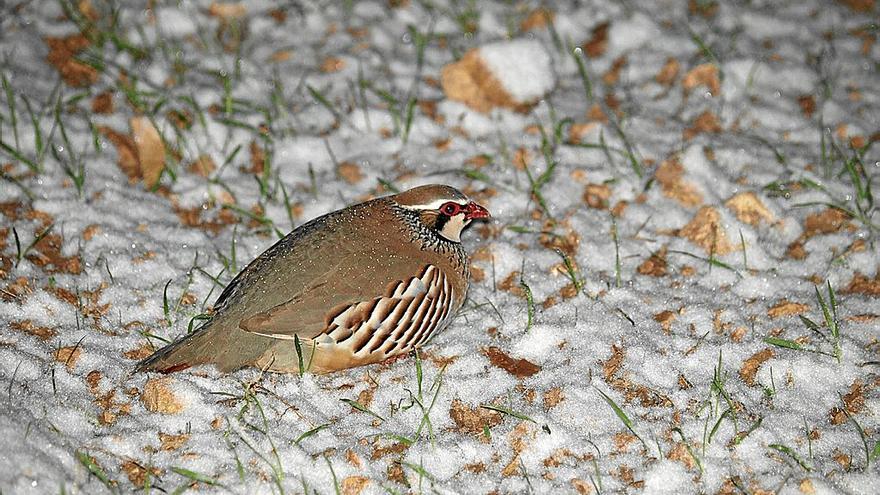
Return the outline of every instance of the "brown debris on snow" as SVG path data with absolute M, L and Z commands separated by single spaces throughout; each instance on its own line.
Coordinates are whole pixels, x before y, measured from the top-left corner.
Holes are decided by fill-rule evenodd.
M 692 122 L 691 126 L 687 128 L 683 131 L 683 139 L 690 140 L 700 134 L 718 134 L 723 130 L 716 114 L 710 110 L 706 110 L 696 117 Z
M 60 38 L 46 36 L 44 40 L 49 49 L 47 60 L 59 73 L 63 81 L 70 86 L 76 88 L 86 87 L 96 83 L 98 76 L 98 71 L 89 65 L 79 61 L 74 58 L 87 48 L 91 43 L 83 34 L 78 34 Z
M 842 397 L 843 404 L 847 412 L 851 415 L 857 414 L 864 410 L 866 404 L 866 400 L 864 395 L 865 389 L 864 383 L 861 379 L 857 379 L 851 384 L 849 392 Z M 847 414 L 839 407 L 834 407 L 829 413 L 829 421 L 834 425 L 838 425 L 847 421 Z
M 815 111 L 816 106 L 816 102 L 814 96 L 809 94 L 798 96 L 797 100 L 802 112 L 806 118 L 810 119 Z
M 750 225 L 757 225 L 762 221 L 769 223 L 773 222 L 773 215 L 756 194 L 749 191 L 736 194 L 725 202 L 725 206 L 734 213 L 739 220 Z
M 172 451 L 177 450 L 190 439 L 190 434 L 185 433 L 176 435 L 164 433 L 160 431 L 158 435 L 161 445 L 159 450 L 166 451 Z
M 46 273 L 58 273 L 79 274 L 82 270 L 82 264 L 79 256 L 75 254 L 71 256 L 64 256 L 62 253 L 63 242 L 60 235 L 51 233 L 42 237 L 34 246 L 33 252 L 24 257 L 35 265 L 42 268 Z
M 681 65 L 677 59 L 673 57 L 668 57 L 664 65 L 655 77 L 655 81 L 660 84 L 666 86 L 671 86 L 675 81 L 680 71 Z
M 696 213 L 690 222 L 678 231 L 678 236 L 689 240 L 696 245 L 704 249 L 707 254 L 712 253 L 722 255 L 735 251 L 737 248 L 731 245 L 724 230 L 720 224 L 721 218 L 719 212 L 714 208 L 710 206 L 704 206 Z
M 337 168 L 337 173 L 346 183 L 354 185 L 360 182 L 365 177 L 361 170 L 360 166 L 353 162 L 345 161 L 339 164 Z
M 560 387 L 553 387 L 544 393 L 542 401 L 545 409 L 552 409 L 560 403 L 565 399 L 564 393 Z
M 441 82 L 444 92 L 448 98 L 462 102 L 474 110 L 486 113 L 494 107 L 504 107 L 524 111 L 526 110 L 516 103 L 503 87 L 501 83 L 489 70 L 480 57 L 478 50 L 472 49 L 465 54 L 459 61 L 446 65 L 441 71 Z
M 655 177 L 658 183 L 660 183 L 662 192 L 665 196 L 675 200 L 680 204 L 687 207 L 693 207 L 701 205 L 704 202 L 702 196 L 695 186 L 690 182 L 683 180 L 684 168 L 676 156 L 663 161 L 655 173 Z
M 695 460 L 687 448 L 684 442 L 678 441 L 675 445 L 666 455 L 667 459 L 681 463 L 687 470 L 693 470 L 696 466 Z
M 47 327 L 35 326 L 31 320 L 24 320 L 19 322 L 14 321 L 9 323 L 9 327 L 13 330 L 26 333 L 34 336 L 43 341 L 47 341 L 57 334 L 57 330 Z
M 770 348 L 766 348 L 754 354 L 749 358 L 745 360 L 739 371 L 739 374 L 742 380 L 749 386 L 755 386 L 755 377 L 762 364 L 768 360 L 774 357 L 774 352 Z
M 584 202 L 591 208 L 603 210 L 607 210 L 609 206 L 609 200 L 613 190 L 606 184 L 591 184 L 586 185 L 583 197 Z
M 666 259 L 667 251 L 667 247 L 664 245 L 657 251 L 651 254 L 650 257 L 638 266 L 637 271 L 639 274 L 657 277 L 664 277 L 667 273 L 668 264 Z
M 132 460 L 126 460 L 121 464 L 121 468 L 133 486 L 137 489 L 142 489 L 145 485 L 148 471 L 144 466 L 137 462 Z M 150 476 L 153 478 L 161 476 L 162 472 L 159 468 L 151 467 L 149 470 Z
M 467 405 L 459 399 L 453 399 L 449 412 L 450 417 L 456 425 L 458 430 L 473 435 L 483 435 L 484 427 L 491 429 L 502 422 L 503 416 L 499 412 L 481 407 L 471 407 Z
M 604 22 L 594 27 L 591 32 L 591 38 L 583 45 L 583 49 L 586 55 L 590 58 L 599 58 L 604 54 L 608 46 L 608 34 L 610 23 Z
M 849 225 L 849 221 L 850 217 L 844 212 L 835 208 L 827 208 L 821 212 L 809 215 L 807 217 L 804 224 L 804 238 L 809 238 L 817 235 L 834 233 Z
M 492 365 L 506 371 L 517 378 L 523 378 L 531 376 L 539 372 L 541 367 L 527 360 L 513 358 L 497 347 L 493 347 L 483 348 L 483 353 L 489 360 Z
M 859 272 L 855 273 L 848 286 L 842 292 L 846 294 L 859 294 L 871 297 L 880 297 L 880 271 L 879 269 L 876 276 L 872 279 L 865 275 Z
M 359 495 L 366 487 L 370 482 L 369 478 L 357 475 L 349 476 L 343 479 L 340 487 L 341 489 L 340 493 L 343 495 Z
M 692 69 L 685 74 L 682 80 L 682 86 L 686 95 L 699 86 L 704 86 L 715 96 L 720 95 L 721 88 L 718 69 L 716 65 L 712 63 L 704 63 Z
M 172 389 L 173 387 L 174 379 L 170 377 L 162 377 L 160 378 L 154 378 L 147 381 L 141 394 L 141 400 L 148 411 L 156 413 L 167 414 L 176 414 L 183 411 L 184 407 L 179 398 L 176 397 Z
M 441 84 L 443 91 L 447 98 L 461 102 L 476 111 L 485 113 L 494 108 L 507 108 L 517 112 L 525 113 L 533 107 L 538 98 L 528 101 L 520 101 L 513 97 L 504 85 L 501 78 L 508 76 L 516 78 L 517 74 L 493 74 L 488 65 L 482 58 L 480 48 L 475 48 L 470 50 L 459 60 L 446 65 L 441 69 Z M 549 59 L 545 62 L 533 59 L 536 64 L 549 63 Z M 551 70 L 550 66 L 546 68 L 547 72 Z
M 147 188 L 153 188 L 158 182 L 164 168 L 165 158 L 165 148 L 161 136 L 148 118 L 144 117 L 135 117 L 130 120 L 131 136 L 124 135 L 107 126 L 99 126 L 98 131 L 113 144 L 117 150 L 119 167 L 128 177 L 131 183 L 141 178 Z
M 549 25 L 552 24 L 555 18 L 555 13 L 551 10 L 545 7 L 540 7 L 528 13 L 530 14 L 524 18 L 520 25 L 520 30 L 524 32 L 545 28 Z
M 614 389 L 623 395 L 627 403 L 638 400 L 639 404 L 643 407 L 672 407 L 673 405 L 670 399 L 658 391 L 649 388 L 643 385 L 632 382 L 627 376 L 623 377 L 619 376 L 623 366 L 623 361 L 625 357 L 625 349 L 617 345 L 612 345 L 611 350 L 611 356 L 605 361 L 600 361 L 603 371 L 603 379 Z
M 654 321 L 659 322 L 664 333 L 669 336 L 672 323 L 677 318 L 676 313 L 669 310 L 665 310 L 659 313 L 658 313 L 653 316 Z
M 190 163 L 187 167 L 188 171 L 202 177 L 206 178 L 217 169 L 217 167 L 213 159 L 207 154 L 202 154 L 195 160 Z
M 78 344 L 74 346 L 69 346 L 58 348 L 54 354 L 54 359 L 58 362 L 65 365 L 69 371 L 73 371 L 81 354 L 81 350 Z
M 869 13 L 873 11 L 876 4 L 876 0 L 838 0 L 838 2 L 846 6 L 852 10 L 859 13 Z
M 767 314 L 769 318 L 773 319 L 786 316 L 791 316 L 800 314 L 809 311 L 810 307 L 806 304 L 793 302 L 783 299 L 768 309 Z

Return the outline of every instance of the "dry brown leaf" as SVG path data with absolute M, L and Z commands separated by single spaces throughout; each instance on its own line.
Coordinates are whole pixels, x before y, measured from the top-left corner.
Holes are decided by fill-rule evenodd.
M 250 159 L 251 167 L 246 171 L 258 175 L 264 173 L 266 162 L 266 154 L 263 148 L 258 144 L 256 140 L 252 140 L 249 146 Z
M 673 311 L 667 310 L 661 311 L 663 312 L 658 313 L 653 316 L 654 321 L 660 323 L 662 329 L 665 334 L 669 335 L 672 323 L 678 317 Z
M 668 57 L 664 65 L 655 77 L 656 82 L 665 86 L 671 86 L 675 81 L 680 71 L 680 63 L 675 57 Z
M 773 222 L 773 215 L 760 199 L 754 192 L 749 191 L 736 194 L 725 202 L 725 206 L 733 212 L 739 220 L 752 225 L 756 225 L 762 220 L 768 223 Z
M 113 95 L 112 91 L 108 90 L 103 92 L 102 92 L 95 96 L 92 101 L 92 112 L 98 114 L 112 114 L 114 110 L 113 99 Z
M 663 161 L 655 173 L 655 177 L 657 181 L 661 186 L 661 190 L 664 195 L 687 207 L 700 206 L 703 202 L 703 197 L 693 184 L 683 179 L 684 171 L 684 167 L 676 156 L 674 156 Z
M 682 79 L 682 86 L 686 95 L 695 88 L 702 85 L 709 89 L 713 96 L 719 96 L 721 90 L 719 76 L 719 72 L 717 66 L 712 63 L 706 63 L 698 66 L 687 72 Z
M 716 134 L 721 132 L 722 128 L 716 114 L 710 110 L 706 110 L 696 117 L 692 123 L 692 125 L 683 131 L 683 137 L 686 141 L 692 139 L 700 134 L 705 134 L 709 133 Z
M 610 25 L 607 21 L 594 27 L 591 32 L 591 38 L 583 45 L 583 49 L 587 56 L 591 58 L 599 58 L 604 54 L 608 46 L 608 33 Z
M 202 154 L 195 160 L 189 164 L 187 168 L 190 172 L 206 178 L 215 171 L 217 167 L 213 159 L 208 154 Z
M 493 346 L 483 349 L 483 353 L 489 360 L 492 365 L 502 369 L 519 378 L 529 377 L 539 372 L 541 367 L 524 359 L 517 359 L 510 356 L 499 348 Z
M 671 460 L 676 461 L 684 465 L 686 469 L 693 470 L 696 466 L 695 460 L 688 450 L 686 445 L 682 442 L 676 442 L 675 446 L 667 453 L 666 457 Z
M 880 271 L 879 269 L 876 276 L 872 279 L 865 275 L 859 272 L 855 273 L 848 286 L 843 292 L 849 294 L 854 293 L 872 297 L 880 297 Z
M 134 487 L 139 490 L 145 486 L 147 471 L 141 464 L 131 460 L 127 460 L 121 463 L 121 469 L 125 472 L 127 477 Z M 159 468 L 153 467 L 149 470 L 151 477 L 155 478 L 160 476 L 162 472 Z
M 756 353 L 746 360 L 744 362 L 739 371 L 739 374 L 743 381 L 749 386 L 755 386 L 755 377 L 761 365 L 768 360 L 774 357 L 774 353 L 772 349 L 766 348 Z
M 543 404 L 545 408 L 549 410 L 556 406 L 563 401 L 565 397 L 560 387 L 553 387 L 544 393 L 543 398 Z
M 498 107 L 509 108 L 515 111 L 524 112 L 531 108 L 534 102 L 519 102 L 514 100 L 494 74 L 492 74 L 481 58 L 478 49 L 471 49 L 459 61 L 451 63 L 443 67 L 441 71 L 441 84 L 445 95 L 448 99 L 459 101 L 476 111 L 485 113 L 494 108 Z
M 768 309 L 767 314 L 769 318 L 773 319 L 785 316 L 791 316 L 801 314 L 810 310 L 809 305 L 801 303 L 792 302 L 785 299 L 783 299 Z
M 242 3 L 212 2 L 208 11 L 209 15 L 220 18 L 227 22 L 240 19 L 246 16 L 247 12 L 246 6 Z
M 844 212 L 835 208 L 828 208 L 820 212 L 808 215 L 805 221 L 803 237 L 808 238 L 822 234 L 828 234 L 837 232 L 849 224 L 850 217 Z
M 348 161 L 344 161 L 339 164 L 337 170 L 337 174 L 346 182 L 353 185 L 358 183 L 365 177 L 361 170 L 360 166 L 355 163 Z
M 857 379 L 851 384 L 849 392 L 842 397 L 843 404 L 850 416 L 857 414 L 864 410 L 866 404 L 866 400 L 864 395 L 865 389 L 864 383 L 859 379 Z M 844 423 L 848 420 L 846 413 L 839 407 L 834 407 L 829 413 L 829 419 L 832 424 L 837 425 Z
M 341 495 L 359 495 L 368 484 L 369 484 L 370 480 L 363 476 L 349 476 L 344 478 L 341 484 Z
M 798 96 L 797 100 L 802 112 L 807 119 L 811 118 L 816 108 L 816 104 L 814 96 L 809 94 Z
M 453 399 L 449 412 L 450 417 L 456 425 L 459 431 L 474 435 L 482 435 L 484 426 L 491 429 L 501 423 L 504 417 L 499 412 L 481 407 L 472 408 L 458 399 Z
M 593 490 L 592 485 L 581 479 L 577 478 L 570 479 L 570 483 L 577 493 L 579 495 L 591 495 Z
M 60 235 L 56 234 L 49 234 L 42 237 L 33 247 L 33 252 L 25 257 L 31 262 L 48 273 L 60 273 L 79 274 L 82 270 L 81 260 L 77 254 L 67 257 L 62 254 L 63 241 Z
M 555 16 L 554 12 L 544 7 L 540 7 L 532 11 L 520 24 L 520 30 L 524 32 L 544 28 L 553 23 Z
M 82 236 L 85 241 L 89 241 L 97 235 L 102 232 L 101 226 L 97 224 L 89 224 L 83 231 Z
M 69 371 L 73 371 L 78 360 L 81 354 L 81 351 L 78 344 L 74 346 L 70 346 L 58 348 L 55 352 L 54 357 L 56 361 L 65 365 Z
M 696 245 L 703 248 L 707 254 L 713 253 L 723 255 L 736 250 L 737 248 L 731 245 L 724 230 L 720 225 L 721 217 L 717 210 L 709 206 L 704 206 L 698 211 L 690 222 L 678 231 L 678 236 L 689 240 Z
M 165 148 L 161 137 L 151 121 L 146 117 L 135 117 L 130 120 L 132 132 L 132 138 L 137 152 L 140 174 L 147 188 L 152 188 L 158 183 L 165 166 Z
M 338 72 L 345 68 L 346 65 L 345 60 L 337 57 L 328 57 L 323 60 L 320 68 L 322 72 L 327 73 L 331 73 Z
M 614 86 L 619 80 L 621 70 L 628 63 L 628 57 L 625 55 L 621 55 L 613 61 L 611 66 L 608 71 L 605 72 L 602 77 L 603 83 L 607 86 Z M 616 105 L 611 104 L 607 105 L 612 109 L 616 109 Z M 610 92 L 607 96 L 611 96 Z
M 657 252 L 652 253 L 650 257 L 638 266 L 637 271 L 639 274 L 657 277 L 664 277 L 667 273 L 668 264 L 666 258 L 667 252 L 667 248 L 664 244 Z
M 62 38 L 46 37 L 44 40 L 49 49 L 47 60 L 59 73 L 64 82 L 73 87 L 86 87 L 96 83 L 98 76 L 98 71 L 94 68 L 75 59 L 78 54 L 86 49 L 91 43 L 82 33 Z
M 165 451 L 172 451 L 177 450 L 190 439 L 190 434 L 185 433 L 176 435 L 170 434 L 166 434 L 160 431 L 158 435 L 161 443 L 160 450 Z
M 176 414 L 182 411 L 184 407 L 180 400 L 176 397 L 172 389 L 174 381 L 172 377 L 163 377 L 159 378 L 154 378 L 147 381 L 141 394 L 141 399 L 146 409 L 152 412 L 166 414 Z
M 609 201 L 612 194 L 611 188 L 606 184 L 591 184 L 586 185 L 583 195 L 584 202 L 591 208 L 603 210 L 607 210 L 609 206 Z

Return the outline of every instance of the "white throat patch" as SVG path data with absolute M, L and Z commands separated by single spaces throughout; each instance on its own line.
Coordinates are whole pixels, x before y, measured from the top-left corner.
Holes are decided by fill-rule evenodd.
M 448 218 L 450 219 L 444 224 L 442 229 L 439 232 L 440 235 L 448 240 L 455 242 L 460 242 L 460 235 L 465 226 L 471 222 L 465 219 L 465 214 L 462 212 Z

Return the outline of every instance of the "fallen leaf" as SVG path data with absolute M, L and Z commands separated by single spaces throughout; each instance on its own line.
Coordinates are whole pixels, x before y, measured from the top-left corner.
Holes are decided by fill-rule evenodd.
M 739 220 L 752 225 L 757 225 L 761 220 L 770 223 L 773 221 L 773 215 L 769 210 L 754 192 L 748 191 L 736 194 L 725 202 L 725 206 L 733 212 Z
M 529 377 L 539 372 L 541 367 L 524 359 L 514 359 L 499 348 L 494 347 L 483 348 L 483 353 L 489 360 L 492 365 L 502 369 L 519 378 Z
M 591 32 L 591 38 L 583 45 L 583 49 L 587 56 L 591 58 L 598 58 L 602 56 L 607 49 L 608 43 L 608 33 L 610 25 L 607 21 L 594 27 Z
M 78 360 L 81 354 L 81 350 L 78 345 L 74 346 L 70 346 L 58 348 L 55 352 L 54 357 L 56 361 L 65 365 L 69 371 L 73 371 Z
M 165 414 L 176 414 L 182 411 L 184 407 L 179 398 L 176 397 L 172 389 L 173 387 L 174 379 L 170 377 L 162 377 L 148 380 L 141 395 L 141 400 L 148 411 Z
M 809 305 L 800 303 L 793 302 L 783 299 L 768 309 L 767 314 L 769 318 L 773 319 L 785 316 L 791 316 L 800 314 L 809 311 Z
M 761 365 L 768 360 L 774 357 L 774 352 L 768 348 L 760 351 L 754 354 L 749 358 L 745 360 L 739 371 L 739 374 L 743 381 L 749 386 L 755 386 L 755 377 Z
M 696 213 L 690 222 L 678 231 L 678 236 L 689 240 L 698 246 L 703 248 L 706 253 L 711 253 L 723 255 L 738 249 L 731 245 L 724 230 L 720 225 L 721 217 L 717 210 L 710 206 L 704 206 Z
M 484 427 L 488 428 L 492 428 L 502 422 L 503 416 L 499 412 L 481 407 L 471 407 L 467 405 L 459 399 L 453 399 L 449 412 L 450 417 L 457 426 L 458 430 L 473 435 L 482 435 L 484 431 Z
M 700 85 L 707 87 L 713 96 L 719 96 L 721 91 L 718 68 L 714 63 L 704 63 L 692 69 L 685 74 L 682 80 L 682 84 L 685 95 Z

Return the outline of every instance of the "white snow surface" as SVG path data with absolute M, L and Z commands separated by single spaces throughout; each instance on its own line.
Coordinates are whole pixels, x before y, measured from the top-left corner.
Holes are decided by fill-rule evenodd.
M 880 89 L 877 11 L 858 13 L 841 2 L 699 2 L 550 2 L 556 24 L 521 33 L 519 24 L 540 2 L 342 2 L 243 2 L 245 17 L 226 21 L 210 16 L 210 0 L 116 3 L 91 1 L 98 15 L 92 45 L 77 58 L 101 71 L 93 84 L 71 88 L 48 63 L 46 39 L 79 32 L 57 1 L 0 4 L 0 169 L 0 493 L 584 493 L 880 493 L 880 303 L 877 295 L 880 218 L 864 190 L 880 191 Z M 436 181 L 457 186 L 494 213 L 491 223 L 473 226 L 461 236 L 474 265 L 468 300 L 456 319 L 415 357 L 326 375 L 264 374 L 251 368 L 224 375 L 207 366 L 170 375 L 169 389 L 183 410 L 169 414 L 148 411 L 141 397 L 150 375 L 132 373 L 137 358 L 186 333 L 238 271 L 288 231 L 317 216 L 373 196 Z M 556 88 L 525 115 L 501 109 L 482 115 L 444 97 L 437 83 L 442 66 L 476 47 L 513 96 L 528 101 Z M 127 135 L 131 117 L 147 114 L 168 145 L 167 169 L 155 191 L 126 176 L 105 126 Z M 731 250 L 720 255 L 677 235 L 703 205 L 714 208 Z M 682 202 L 653 175 L 667 159 L 682 163 L 681 181 L 699 195 L 699 205 Z M 724 203 L 742 191 L 754 193 L 773 217 L 750 224 Z M 717 65 L 721 90 L 681 89 L 683 75 L 704 63 Z M 816 293 L 828 303 L 827 281 L 835 290 L 840 362 Z M 607 21 L 606 51 L 590 59 L 581 47 Z M 717 116 L 721 132 L 685 133 L 704 111 Z M 814 223 L 833 204 L 854 216 L 824 229 Z M 671 87 L 658 83 L 654 76 L 672 58 L 681 66 Z M 666 257 L 665 275 L 652 276 L 643 268 L 653 252 Z M 217 167 L 204 178 L 188 166 L 202 155 Z M 108 90 L 113 113 L 94 113 L 92 101 Z M 792 302 L 800 315 L 771 311 Z M 575 124 L 586 129 L 577 143 L 569 138 Z M 262 149 L 264 171 L 251 171 Z M 574 57 L 581 57 L 588 80 L 582 79 Z
M 550 55 L 536 39 L 517 39 L 512 41 L 489 43 L 480 47 L 479 54 L 491 74 L 499 80 L 506 91 L 516 102 L 529 103 L 533 102 L 551 90 L 556 82 Z

